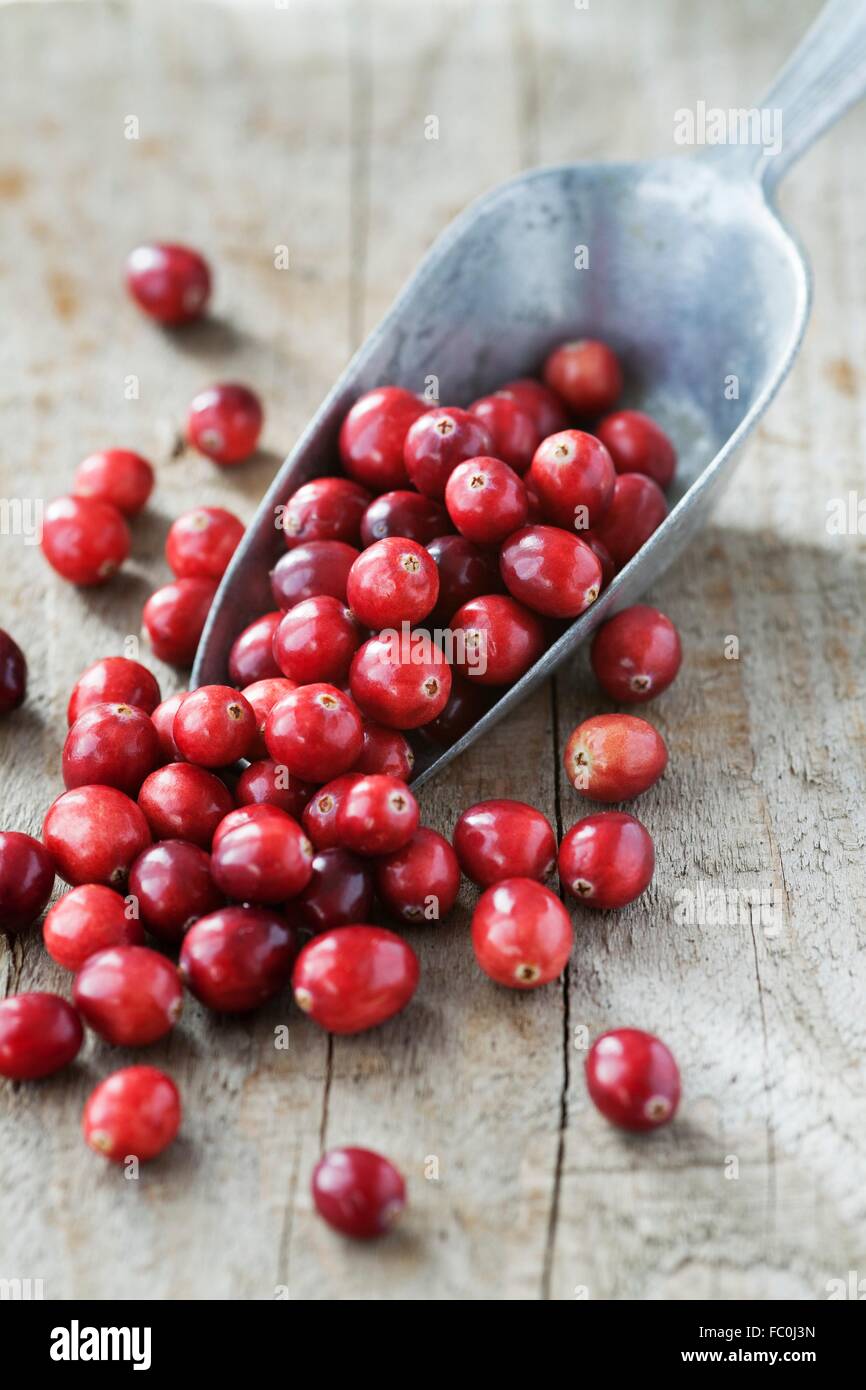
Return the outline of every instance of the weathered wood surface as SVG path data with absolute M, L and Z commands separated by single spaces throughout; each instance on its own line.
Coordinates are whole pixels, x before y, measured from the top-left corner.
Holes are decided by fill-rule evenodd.
M 802 358 L 747 454 L 713 527 L 653 595 L 682 628 L 687 655 L 682 678 L 652 711 L 673 752 L 669 775 L 640 804 L 659 851 L 655 883 L 644 900 L 614 917 L 575 910 L 577 947 L 564 984 L 520 998 L 480 978 L 468 943 L 469 890 L 447 925 L 415 934 L 424 986 L 409 1012 L 377 1033 L 332 1042 L 280 1001 L 248 1021 L 215 1020 L 191 1000 L 176 1035 L 148 1055 L 176 1075 L 187 1110 L 182 1140 L 135 1183 L 86 1154 L 77 1131 L 84 1096 L 119 1056 L 91 1038 L 75 1070 L 37 1085 L 0 1087 L 0 1276 L 43 1278 L 47 1297 L 339 1298 L 826 1298 L 828 1280 L 866 1272 L 865 917 L 863 537 L 827 534 L 826 502 L 863 486 L 864 190 L 860 179 L 866 112 L 853 112 L 787 180 L 782 204 L 814 257 L 817 299 Z M 92 596 L 62 586 L 20 536 L 3 536 L 1 621 L 28 649 L 31 698 L 2 728 L 2 825 L 35 830 L 56 790 L 66 692 L 80 669 L 137 633 L 141 601 L 166 572 L 161 550 L 168 519 L 193 502 L 224 503 L 249 518 L 266 481 L 353 347 L 374 324 L 437 231 L 475 194 L 531 163 L 667 153 L 677 106 L 751 104 L 818 7 L 739 0 L 723 6 L 538 3 L 292 4 L 220 8 L 177 4 L 13 6 L 0 10 L 3 360 L 2 496 L 48 498 L 64 490 L 76 460 L 94 448 L 127 442 L 159 463 L 155 505 L 135 529 L 135 561 L 115 584 Z M 425 819 L 450 831 L 459 808 L 485 795 L 522 794 L 566 828 L 581 810 L 559 773 L 559 751 L 576 718 L 605 708 L 582 659 L 423 794 Z M 668 1039 L 684 1067 L 685 1098 L 678 1124 L 647 1141 L 629 1142 L 588 1107 L 582 1076 L 584 1038 L 617 1023 L 648 1027 Z M 410 1177 L 411 1211 L 401 1231 L 373 1249 L 347 1248 L 312 1216 L 307 1179 L 322 1143 L 365 1143 L 391 1154 Z M 143 236 L 177 237 L 203 247 L 218 270 L 215 320 L 168 339 L 128 307 L 119 284 L 124 253 Z M 267 398 L 266 452 L 251 465 L 223 475 L 178 444 L 184 406 L 197 387 L 219 376 L 253 381 Z M 0 988 L 69 988 L 32 932 L 0 951 Z M 775 904 L 770 925 L 739 905 L 762 890 Z M 683 901 L 708 893 L 710 921 L 683 920 Z M 732 896 L 728 921 L 712 918 L 719 891 Z M 290 1050 L 274 1049 L 274 1027 L 289 1024 Z M 278 245 L 289 246 L 290 269 L 273 268 Z M 427 116 L 439 117 L 439 140 L 424 139 Z M 725 659 L 728 636 L 739 638 L 739 660 Z

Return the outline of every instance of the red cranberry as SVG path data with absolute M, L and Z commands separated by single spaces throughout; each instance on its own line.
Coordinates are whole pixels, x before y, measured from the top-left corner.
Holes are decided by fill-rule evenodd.
M 52 993 L 33 992 L 10 996 L 0 1001 L 0 1075 L 13 1080 L 33 1080 L 52 1074 L 70 1063 L 76 1056 L 83 1040 L 83 1029 L 77 1012 L 67 1001 Z
M 221 579 L 244 533 L 244 525 L 234 514 L 221 507 L 198 507 L 181 515 L 172 523 L 167 536 L 165 551 L 167 562 L 177 578 L 202 578 L 217 581 Z
M 449 747 L 467 732 L 486 712 L 489 707 L 489 696 L 480 686 L 472 684 L 456 674 L 452 679 L 451 691 L 448 700 L 437 718 L 424 726 L 423 734 L 439 746 Z
M 494 451 L 493 440 L 487 427 L 477 415 L 455 407 L 437 407 L 419 416 L 408 430 L 404 445 L 404 462 L 409 478 L 419 492 L 430 498 L 443 499 L 448 478 L 458 464 L 475 457 L 492 455 Z
M 79 464 L 74 475 L 73 493 L 76 497 L 93 499 L 112 505 L 125 516 L 133 516 L 140 512 L 146 504 L 154 487 L 155 477 L 151 464 L 139 454 L 121 449 L 113 449 L 89 455 Z
M 610 453 L 617 473 L 641 473 L 651 478 L 664 490 L 671 484 L 676 470 L 677 456 L 673 445 L 667 435 L 648 415 L 636 410 L 623 410 L 607 416 L 598 424 L 596 432 Z
M 305 781 L 323 783 L 349 770 L 357 760 L 363 745 L 362 720 L 353 700 L 331 684 L 316 683 L 301 687 L 282 700 L 272 710 L 265 724 L 265 741 L 269 755 L 274 761 L 285 765 L 290 772 Z
M 190 667 L 194 661 L 195 655 L 217 587 L 216 582 L 200 578 L 188 578 L 175 581 L 155 591 L 145 603 L 142 618 L 154 654 L 161 660 L 177 666 Z
M 69 730 L 62 753 L 62 774 L 66 789 L 96 784 L 115 787 L 131 796 L 136 795 L 144 779 L 160 762 L 160 747 L 159 738 L 151 717 L 136 707 L 126 704 L 100 704 L 89 706 Z
M 446 486 L 445 499 L 449 515 L 460 533 L 473 543 L 494 546 L 527 522 L 528 506 L 525 487 L 513 469 L 498 458 L 480 457 L 461 464 L 453 471 Z
M 456 900 L 460 885 L 460 868 L 456 854 L 447 840 L 434 830 L 422 826 L 402 848 L 376 861 L 376 886 L 380 897 L 389 910 L 406 922 L 415 923 L 440 920 L 450 912 Z
M 380 774 L 372 774 L 360 779 L 347 789 L 339 804 L 336 819 L 336 831 L 342 846 L 362 855 L 390 854 L 406 845 L 418 827 L 419 811 L 417 801 L 405 783 L 399 779 Z
M 262 616 L 247 626 L 235 640 L 229 653 L 228 664 L 229 677 L 236 686 L 244 687 L 258 681 L 283 675 L 273 655 L 273 636 L 284 614 L 276 610 Z
M 300 684 L 316 682 L 337 683 L 343 681 L 347 675 L 352 658 L 362 639 L 362 631 L 345 602 L 332 596 L 325 595 L 303 600 L 285 613 L 274 634 L 273 651 L 276 662 L 286 677 Z
M 532 378 L 520 378 L 505 384 L 496 394 L 510 397 L 533 417 L 540 440 L 569 427 L 568 415 L 563 402 L 551 388 Z
M 411 425 L 425 410 L 425 405 L 417 396 L 400 387 L 386 386 L 369 391 L 354 404 L 344 419 L 339 436 L 339 446 L 342 463 L 347 474 L 375 492 L 384 492 L 405 486 L 408 481 L 403 455 L 405 439 Z
M 451 690 L 451 670 L 439 646 L 423 630 L 409 634 L 385 633 L 371 639 L 361 647 L 354 658 L 350 672 L 350 684 L 353 697 L 365 716 L 388 727 L 405 730 L 421 727 L 437 717 L 445 707 Z
M 147 822 L 139 806 L 121 791 L 108 786 L 90 785 L 67 791 L 57 798 L 47 812 L 43 827 L 43 840 L 54 860 L 57 873 L 70 884 L 101 883 L 115 887 L 125 883 L 129 869 L 135 858 L 152 841 Z
M 454 829 L 454 848 L 462 870 L 472 881 L 484 888 L 507 878 L 528 878 L 542 880 L 550 874 L 555 864 L 557 848 L 555 834 L 547 818 L 538 810 L 523 802 L 505 799 L 480 802 L 466 810 L 460 816 Z
M 182 690 L 162 702 L 154 710 L 151 719 L 158 736 L 162 762 L 183 761 L 173 737 L 173 725 L 175 716 L 180 704 L 188 691 Z
M 596 340 L 584 339 L 562 344 L 552 352 L 545 361 L 543 373 L 545 381 L 567 404 L 579 419 L 589 419 L 610 411 L 616 403 L 622 391 L 623 383 L 620 365 L 615 353 L 605 344 Z
M 0 715 L 4 715 L 22 704 L 26 695 L 27 675 L 27 664 L 23 653 L 18 645 L 6 631 L 0 629 Z
M 439 576 L 439 596 L 430 620 L 437 625 L 446 626 L 457 609 L 471 599 L 499 591 L 502 585 L 495 553 L 482 549 L 462 535 L 445 535 L 436 538 L 428 544 L 427 549 L 437 565 Z
M 623 567 L 640 549 L 666 518 L 668 509 L 663 492 L 653 480 L 641 474 L 631 473 L 617 476 L 612 501 L 607 511 L 595 528 L 596 536 L 608 550 L 618 568 Z
M 339 837 L 337 831 L 337 813 L 347 790 L 362 779 L 358 774 L 351 773 L 336 778 L 318 790 L 311 798 L 304 810 L 302 817 L 303 826 L 317 850 L 331 849 L 339 845 Z
M 620 908 L 631 902 L 645 890 L 652 879 L 655 859 L 652 839 L 642 823 L 626 813 L 609 811 L 594 814 L 581 820 L 568 831 L 560 846 L 558 862 L 560 880 L 573 895 L 588 906 L 600 909 Z
M 528 502 L 528 509 L 527 524 L 532 525 L 543 523 L 546 519 L 541 500 L 530 479 L 528 474 L 523 480 Z
M 648 701 L 667 689 L 678 673 L 682 658 L 680 638 L 674 624 L 657 609 L 644 605 L 636 605 L 622 611 L 602 626 L 595 635 L 591 651 L 592 666 L 598 682 L 611 698 L 624 703 L 640 703 Z
M 127 902 L 119 893 L 103 885 L 87 884 L 74 889 L 59 900 L 49 912 L 43 925 L 43 940 L 48 953 L 61 967 L 77 972 L 89 956 L 110 946 L 143 944 L 144 932 L 138 917 L 129 916 Z
M 206 685 L 198 688 L 185 696 L 176 713 L 173 729 L 173 736 L 183 758 L 201 767 L 225 767 L 247 756 L 256 737 L 257 721 L 252 707 L 242 694 L 230 686 Z
M 124 657 L 108 657 L 96 662 L 85 670 L 74 686 L 68 703 L 67 720 L 70 728 L 86 709 L 95 704 L 112 703 L 132 705 L 151 715 L 161 699 L 159 684 L 150 671 L 139 663 Z
M 185 932 L 197 919 L 214 911 L 223 904 L 223 898 L 211 879 L 209 855 L 199 846 L 180 840 L 165 840 L 148 848 L 136 859 L 129 876 L 129 893 L 137 899 L 141 924 L 162 941 L 174 945 L 181 941 Z
M 486 889 L 479 899 L 472 920 L 472 943 L 480 968 L 495 982 L 516 989 L 532 989 L 556 979 L 567 965 L 573 942 L 573 933 L 569 915 L 558 898 L 544 886 L 532 879 L 516 877 L 499 881 Z
M 232 465 L 246 460 L 256 450 L 263 423 L 263 412 L 260 400 L 255 393 L 245 386 L 234 383 L 220 383 L 199 393 L 191 402 L 187 422 L 187 432 L 190 443 L 201 453 L 220 465 Z
M 398 628 L 404 622 L 414 625 L 430 613 L 438 597 L 438 571 L 434 560 L 423 546 L 414 541 L 391 537 L 375 543 L 363 552 L 353 566 L 348 578 L 347 597 L 352 611 L 360 623 L 371 629 Z
M 577 726 L 568 740 L 564 760 L 567 774 L 576 791 L 600 801 L 609 802 L 629 800 L 643 793 L 661 777 L 667 765 L 667 750 L 661 735 L 643 719 L 628 714 L 610 714 L 591 717 Z
M 611 1122 L 628 1130 L 647 1131 L 669 1122 L 677 1110 L 681 1092 L 680 1074 L 674 1056 L 662 1041 L 650 1034 L 637 1029 L 621 1028 L 602 1035 L 593 1042 L 586 1060 L 586 1076 L 589 1095 L 598 1110 Z
M 295 547 L 280 558 L 270 576 L 274 599 L 281 610 L 286 610 L 307 599 L 327 595 L 345 602 L 348 573 L 360 553 L 355 547 L 339 540 L 316 540 Z
M 591 435 L 577 430 L 566 430 L 545 439 L 536 452 L 527 478 L 537 493 L 547 519 L 571 531 L 595 528 L 610 506 L 614 493 L 616 474 L 611 460 L 603 444 Z
M 286 812 L 296 818 L 300 817 L 315 788 L 313 784 L 305 782 L 289 773 L 287 768 L 268 759 L 261 759 L 250 764 L 240 776 L 235 791 L 235 796 L 239 807 L 257 804 L 273 806 Z
M 338 847 L 316 852 L 312 862 L 312 875 L 308 884 L 291 905 L 302 923 L 314 932 L 320 932 L 341 926 L 364 921 L 372 910 L 374 895 L 373 871 L 368 862 Z
M 445 508 L 438 502 L 417 492 L 399 490 L 383 494 L 375 499 L 366 510 L 361 525 L 361 539 L 363 546 L 371 546 L 377 541 L 392 537 L 408 539 L 424 545 L 437 536 L 453 529 Z
M 617 567 L 610 553 L 606 548 L 591 531 L 583 530 L 580 537 L 591 549 L 600 563 L 602 572 L 602 589 L 606 588 L 615 576 Z
M 11 934 L 23 929 L 40 916 L 52 892 L 55 879 L 54 863 L 48 849 L 36 839 L 24 833 L 15 831 L 0 831 L 0 930 Z
M 242 1013 L 260 1007 L 288 984 L 297 952 L 297 934 L 282 917 L 269 910 L 247 907 L 227 907 L 197 921 L 185 936 L 180 955 L 180 973 L 187 987 L 207 1007 L 220 1013 Z
M 458 639 L 455 648 L 455 664 L 464 676 L 483 685 L 508 685 L 519 679 L 543 653 L 545 646 L 545 631 L 539 619 L 525 607 L 508 596 L 486 595 L 465 604 L 453 615 L 451 622 L 452 638 Z
M 163 1072 L 151 1066 L 134 1066 L 114 1072 L 92 1091 L 85 1105 L 82 1120 L 84 1138 L 89 1147 L 111 1161 L 123 1163 L 132 1156 L 143 1162 L 153 1159 L 173 1141 L 181 1124 L 181 1104 L 175 1083 Z
M 415 755 L 407 740 L 399 731 L 365 721 L 363 727 L 363 745 L 361 754 L 352 771 L 361 774 L 382 774 L 409 781 L 414 767 Z
M 507 539 L 500 552 L 500 568 L 509 593 L 532 610 L 548 617 L 570 619 L 584 612 L 598 597 L 602 584 L 602 567 L 592 549 L 575 535 L 558 527 L 535 526 L 522 528 Z
M 183 1004 L 182 986 L 175 965 L 155 951 L 139 944 L 108 948 L 88 957 L 76 976 L 73 987 L 73 1000 L 88 1026 L 109 1043 L 121 1046 L 139 1046 L 155 1042 L 169 1032 L 181 1015 Z
M 283 533 L 288 549 L 313 541 L 336 540 L 356 546 L 359 540 L 361 520 L 372 498 L 371 493 L 354 481 L 341 477 L 322 477 L 305 484 L 293 494 L 286 506 L 283 518 Z
M 320 1216 L 333 1228 L 345 1235 L 362 1239 L 380 1236 L 392 1227 L 406 1205 L 405 1181 L 398 1170 L 385 1158 L 369 1150 L 352 1147 L 332 1150 L 325 1154 L 314 1169 L 311 1186 L 313 1201 Z
M 214 848 L 211 870 L 215 884 L 229 899 L 257 904 L 274 904 L 294 897 L 304 889 L 312 875 L 313 847 L 296 821 L 274 807 L 270 816 L 251 821 L 222 835 Z
M 332 1034 L 353 1034 L 377 1026 L 394 1016 L 408 1004 L 417 986 L 420 970 L 416 955 L 408 945 L 392 932 L 377 926 L 354 924 L 323 932 L 306 944 L 299 954 L 292 977 L 295 1001 L 301 1009 Z
M 243 697 L 247 700 L 254 712 L 257 733 L 246 755 L 248 758 L 261 759 L 267 755 L 264 740 L 264 726 L 268 715 L 276 703 L 297 688 L 296 682 L 282 677 L 272 677 L 254 682 L 242 691 Z
M 527 408 L 515 397 L 501 393 L 479 399 L 470 406 L 470 411 L 484 424 L 494 442 L 490 453 L 507 464 L 518 474 L 525 473 L 541 440 L 541 436 L 534 413 Z
M 235 808 L 222 819 L 214 832 L 212 846 L 212 853 L 216 851 L 223 837 L 238 828 L 254 823 L 274 821 L 284 823 L 284 814 L 279 808 L 267 803 L 259 803 Z
M 45 510 L 41 542 L 43 554 L 54 569 L 64 579 L 80 587 L 100 586 L 114 575 L 129 555 L 131 544 L 129 529 L 124 518 L 117 508 L 101 501 L 88 498 L 65 497 L 53 501 Z
M 139 793 L 138 802 L 156 839 L 183 839 L 206 849 L 210 847 L 216 827 L 233 806 L 232 796 L 222 781 L 212 773 L 187 763 L 177 762 L 156 770 L 145 781 Z
M 199 317 L 206 307 L 211 292 L 211 276 L 207 263 L 199 253 L 179 244 L 153 243 L 140 246 L 129 254 L 126 267 L 126 282 L 130 294 L 148 315 L 163 324 L 176 325 L 187 323 Z

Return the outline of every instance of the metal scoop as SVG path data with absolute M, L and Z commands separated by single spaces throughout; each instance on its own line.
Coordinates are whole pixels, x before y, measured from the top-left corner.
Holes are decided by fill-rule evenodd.
M 666 569 L 705 520 L 742 444 L 780 387 L 797 353 L 810 309 L 810 273 L 802 251 L 774 210 L 774 189 L 789 166 L 866 90 L 866 0 L 830 0 L 754 114 L 727 112 L 741 143 L 718 144 L 695 157 L 622 164 L 583 163 L 528 172 L 482 196 L 440 236 L 384 319 L 349 364 L 274 479 L 219 588 L 197 655 L 191 684 L 223 683 L 230 643 L 251 620 L 273 607 L 267 574 L 284 547 L 274 513 L 305 480 L 339 471 L 336 441 L 341 419 L 358 395 L 379 384 L 394 383 L 421 393 L 434 377 L 442 404 L 465 404 L 508 380 L 535 371 L 553 345 L 579 335 L 602 338 L 621 355 L 629 388 L 623 405 L 639 406 L 658 419 L 677 445 L 680 461 L 668 518 L 587 612 L 450 749 L 419 752 L 415 786 L 442 769 L 554 671 L 602 621 L 635 600 Z M 589 267 L 575 268 L 586 253 Z

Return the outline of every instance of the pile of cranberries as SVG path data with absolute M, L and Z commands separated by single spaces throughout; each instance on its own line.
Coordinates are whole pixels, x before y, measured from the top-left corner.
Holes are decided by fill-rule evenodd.
M 381 1025 L 408 1006 L 419 984 L 419 961 L 403 929 L 440 921 L 454 907 L 464 873 L 481 891 L 472 916 L 471 942 L 480 969 L 499 985 L 526 991 L 556 980 L 568 963 L 574 938 L 570 914 L 545 881 L 557 870 L 562 889 L 590 909 L 620 909 L 648 889 L 654 870 L 654 843 L 640 820 L 621 810 L 592 811 L 558 840 L 544 814 L 521 801 L 502 799 L 474 805 L 458 816 L 452 842 L 420 822 L 409 732 L 447 745 L 477 718 L 491 692 L 517 681 L 660 525 L 676 463 L 674 447 L 654 421 L 636 411 L 616 411 L 623 375 L 613 351 L 586 339 L 552 351 L 540 380 L 519 379 L 466 408 L 430 406 L 399 386 L 378 387 L 354 403 L 339 433 L 342 473 L 302 485 L 279 514 L 287 549 L 270 576 L 276 607 L 242 631 L 229 654 L 229 683 L 179 692 L 164 700 L 153 673 L 129 657 L 105 657 L 85 670 L 71 691 L 61 769 L 65 790 L 46 811 L 41 841 L 16 831 L 0 831 L 0 929 L 17 933 L 43 914 L 58 875 L 70 887 L 45 916 L 42 939 L 51 958 L 72 975 L 71 1000 L 35 992 L 0 1001 L 0 1074 L 20 1080 L 44 1077 L 74 1060 L 87 1027 L 111 1045 L 141 1048 L 167 1035 L 180 1018 L 186 990 L 215 1013 L 244 1013 L 291 987 L 298 1008 L 330 1033 L 351 1034 Z M 147 503 L 154 471 L 137 455 L 116 449 L 84 460 L 72 496 L 49 507 L 42 547 L 56 569 L 75 584 L 99 584 L 121 565 L 130 547 L 126 520 Z M 240 520 L 222 507 L 198 507 L 173 521 L 165 547 L 174 582 L 150 596 L 143 619 L 156 655 L 180 666 L 190 665 L 214 592 L 244 532 Z M 672 1119 L 680 1097 L 677 1065 L 663 1042 L 635 1029 L 617 1029 L 595 1040 L 586 1061 L 589 1095 L 606 1118 L 630 1129 L 651 1129 Z M 155 1067 L 135 1064 L 99 1083 L 83 1109 L 85 1140 L 109 1159 L 152 1159 L 172 1141 L 181 1123 L 181 1102 L 173 1080 Z M 565 752 L 565 771 L 578 794 L 606 804 L 631 800 L 650 788 L 666 769 L 667 749 L 655 727 L 630 712 L 588 717 L 572 731 Z M 640 705 L 662 692 L 678 674 L 682 651 L 674 624 L 656 609 L 639 605 L 618 614 L 595 634 L 590 660 L 602 690 L 620 704 Z M 312 1176 L 313 1199 L 321 1215 L 340 1231 L 366 1238 L 385 1231 L 405 1204 L 405 1180 L 387 1160 L 368 1150 L 348 1147 L 325 1154 Z M 200 255 L 179 246 L 149 246 L 130 256 L 127 285 L 141 308 L 164 325 L 184 324 L 205 311 L 212 277 Z M 188 431 L 194 445 L 223 465 L 246 458 L 258 441 L 262 412 L 253 393 L 235 385 L 214 387 L 193 402 Z M 0 713 L 24 699 L 27 664 L 13 640 L 0 632 Z M 384 913 L 398 931 L 371 920 Z

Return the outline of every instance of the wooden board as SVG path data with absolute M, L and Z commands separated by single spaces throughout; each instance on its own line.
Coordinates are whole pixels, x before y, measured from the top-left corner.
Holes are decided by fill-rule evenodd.
M 683 675 L 652 711 L 673 752 L 669 775 L 639 806 L 659 850 L 653 889 L 618 916 L 575 910 L 577 946 L 563 985 L 515 998 L 479 977 L 468 940 L 471 891 L 446 925 L 414 934 L 424 981 L 413 1008 L 378 1033 L 330 1042 L 282 999 L 247 1021 L 217 1020 L 190 1000 L 177 1033 L 147 1055 L 177 1077 L 187 1112 L 181 1141 L 135 1182 L 86 1153 L 77 1126 L 89 1087 L 127 1057 L 91 1039 L 72 1071 L 36 1085 L 0 1086 L 0 1277 L 43 1278 L 47 1297 L 463 1299 L 827 1297 L 827 1280 L 866 1271 L 864 925 L 864 538 L 827 533 L 827 501 L 862 487 L 865 193 L 859 179 L 866 119 L 851 113 L 786 182 L 782 206 L 812 253 L 818 293 L 802 358 L 747 454 L 713 526 L 651 597 L 679 623 L 687 653 Z M 152 509 L 135 527 L 135 559 L 113 585 L 89 596 L 62 585 L 21 535 L 4 536 L 0 620 L 26 647 L 32 675 L 28 705 L 2 724 L 2 825 L 35 831 L 57 790 L 67 690 L 91 659 L 134 648 L 143 598 L 168 575 L 161 551 L 169 519 L 193 503 L 221 503 L 250 518 L 268 478 L 357 342 L 374 324 L 435 234 L 474 195 L 532 163 L 669 153 L 677 107 L 751 105 L 816 11 L 815 3 L 605 3 L 292 3 L 288 5 L 17 4 L 0 9 L 3 362 L 0 496 L 47 499 L 65 490 L 77 459 L 95 448 L 126 444 L 154 458 L 160 478 Z M 534 801 L 563 830 L 582 813 L 559 771 L 562 744 L 578 718 L 605 709 L 583 657 L 422 795 L 425 820 L 449 832 L 460 809 L 480 797 L 512 794 Z M 680 1057 L 686 1086 L 681 1118 L 669 1131 L 636 1142 L 609 1128 L 588 1105 L 581 1072 L 587 1037 L 625 1023 L 661 1033 Z M 392 1240 L 349 1249 L 312 1215 L 307 1183 L 321 1146 L 344 1142 L 381 1148 L 408 1174 L 412 1209 Z M 120 288 L 124 254 L 148 236 L 186 240 L 206 251 L 218 274 L 213 320 L 169 338 L 136 315 Z M 251 465 L 223 474 L 182 447 L 183 409 L 197 387 L 219 378 L 250 380 L 268 402 L 264 450 Z M 0 988 L 69 988 L 45 956 L 37 930 L 0 949 Z M 286 1023 L 291 1047 L 277 1050 L 273 1030 Z M 166 693 L 181 680 L 156 663 Z M 278 247 L 289 247 L 289 270 L 274 268 Z M 424 138 L 429 115 L 439 118 L 439 140 Z

